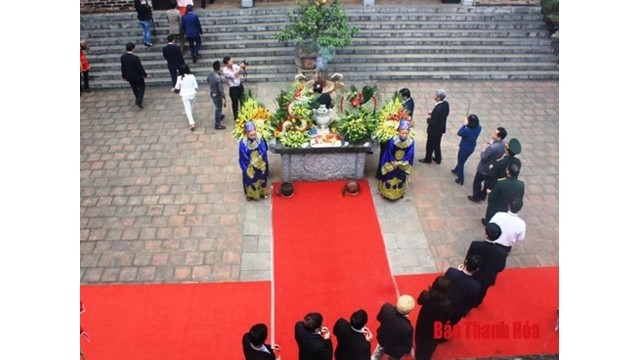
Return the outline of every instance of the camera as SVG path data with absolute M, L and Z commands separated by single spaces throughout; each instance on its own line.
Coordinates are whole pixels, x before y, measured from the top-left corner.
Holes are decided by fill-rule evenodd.
M 242 73 L 244 77 L 247 77 L 247 73 L 246 68 L 249 64 L 244 58 L 240 63 L 241 64 L 242 72 Z

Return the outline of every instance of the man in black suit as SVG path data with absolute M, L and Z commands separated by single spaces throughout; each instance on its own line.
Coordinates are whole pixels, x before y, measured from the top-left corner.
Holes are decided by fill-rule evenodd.
M 462 317 L 466 316 L 471 309 L 477 304 L 478 299 L 481 289 L 481 285 L 473 278 L 473 274 L 482 266 L 482 259 L 475 254 L 464 260 L 464 264 L 457 268 L 450 268 L 445 272 L 445 277 L 449 279 L 451 283 L 448 299 L 451 303 L 450 312 L 450 319 L 451 325 L 457 324 Z
M 182 53 L 179 46 L 175 44 L 176 39 L 176 35 L 172 34 L 167 37 L 168 43 L 162 50 L 164 58 L 166 59 L 168 68 L 171 76 L 173 88 L 176 84 L 177 80 L 178 70 L 181 65 L 185 63 Z
M 368 320 L 368 316 L 365 310 L 361 309 L 352 314 L 349 323 L 343 318 L 338 319 L 334 326 L 333 331 L 337 339 L 337 346 L 335 352 L 335 360 L 370 360 L 371 352 L 371 347 L 370 342 L 372 335 L 368 328 L 365 326 Z
M 267 336 L 267 325 L 260 323 L 252 326 L 249 332 L 244 334 L 242 338 L 243 353 L 245 360 L 277 360 L 281 357 L 276 356 L 276 352 L 280 350 L 279 345 L 275 344 L 271 345 L 265 343 Z
M 499 225 L 492 223 L 488 223 L 485 228 L 485 241 L 473 241 L 470 245 L 466 257 L 468 259 L 475 255 L 482 257 L 482 265 L 479 270 L 475 272 L 472 276 L 481 286 L 480 293 L 475 307 L 479 306 L 483 300 L 489 287 L 494 285 L 497 277 L 498 273 L 504 270 L 508 253 L 506 246 L 495 243 L 502 233 Z
M 434 161 L 438 164 L 440 164 L 442 160 L 441 147 L 441 140 L 443 135 L 446 131 L 446 121 L 449 114 L 449 103 L 445 100 L 446 94 L 445 89 L 437 89 L 434 98 L 436 104 L 433 109 L 429 114 L 427 121 L 427 134 L 426 153 L 425 158 L 418 160 L 423 163 L 430 163 Z
M 323 316 L 319 313 L 308 313 L 305 317 L 303 321 L 298 321 L 295 325 L 294 329 L 295 339 L 299 349 L 298 360 L 331 360 L 333 356 L 333 348 L 328 328 L 322 325 L 323 321 Z
M 138 56 L 134 55 L 135 49 L 135 45 L 131 42 L 126 44 L 126 53 L 121 56 L 121 67 L 122 77 L 124 81 L 128 81 L 136 98 L 135 104 L 142 109 L 143 107 L 143 100 L 145 89 L 145 79 L 147 75 Z

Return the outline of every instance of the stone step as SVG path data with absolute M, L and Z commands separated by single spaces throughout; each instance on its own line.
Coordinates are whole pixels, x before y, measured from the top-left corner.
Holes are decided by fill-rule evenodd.
M 349 47 L 365 47 L 372 45 L 394 46 L 405 44 L 411 44 L 415 46 L 450 46 L 461 45 L 468 46 L 471 52 L 474 46 L 548 46 L 552 40 L 547 36 L 525 36 L 495 37 L 488 33 L 483 36 L 464 36 L 460 35 L 448 37 L 440 36 L 420 36 L 414 37 L 406 36 L 402 37 L 403 41 L 399 44 L 398 37 L 355 37 Z M 289 48 L 289 46 L 277 42 L 272 38 L 254 39 L 251 34 L 240 36 L 228 37 L 218 40 L 205 34 L 202 38 L 202 44 L 215 44 L 214 46 L 220 48 L 250 48 Z M 91 47 L 90 52 L 96 54 L 123 51 L 126 43 L 131 42 L 137 43 L 141 40 L 142 34 L 136 36 L 97 40 L 90 40 Z M 156 39 L 161 41 L 156 41 L 156 48 L 164 46 L 166 40 L 157 35 Z
M 363 64 L 359 63 L 329 64 L 327 72 L 331 74 L 335 72 L 346 73 L 364 72 L 369 74 L 392 73 L 403 73 L 408 72 L 420 77 L 420 73 L 428 76 L 433 73 L 444 72 L 456 73 L 461 72 L 491 72 L 502 71 L 506 73 L 530 70 L 541 71 L 557 71 L 559 64 L 552 62 L 524 63 L 522 62 L 498 63 L 458 62 L 420 63 L 416 62 L 412 63 L 408 62 L 400 64 Z M 251 76 L 270 77 L 274 82 L 277 77 L 281 81 L 292 80 L 297 72 L 295 65 L 292 63 L 279 66 L 261 66 L 249 67 L 248 72 Z M 111 68 L 100 72 L 99 77 L 94 75 L 94 79 L 109 80 L 121 79 L 121 71 L 117 68 Z M 204 83 L 206 75 L 210 72 L 211 68 L 207 62 L 197 67 L 189 64 L 193 73 L 198 77 L 200 81 Z M 146 72 L 153 78 L 168 78 L 168 70 L 164 67 L 145 67 Z
M 366 46 L 358 47 L 349 47 L 336 51 L 336 57 L 349 56 L 382 56 L 397 55 L 402 58 L 408 54 L 415 57 L 424 56 L 432 57 L 437 55 L 446 56 L 494 56 L 503 55 L 508 57 L 517 55 L 528 57 L 546 55 L 552 55 L 551 48 L 546 44 L 542 46 L 514 46 L 510 47 L 502 46 L 474 46 L 472 53 L 468 46 L 428 46 L 419 47 L 410 45 L 389 47 Z M 293 53 L 293 48 L 244 48 L 240 49 L 234 48 L 226 49 L 219 47 L 217 43 L 214 50 L 209 50 L 205 45 L 200 52 L 204 58 L 214 58 L 222 53 L 235 58 L 241 58 L 252 59 L 251 63 L 259 63 L 260 58 L 283 57 L 290 61 Z M 124 50 L 120 45 L 116 47 L 110 47 L 111 50 L 100 53 L 91 52 L 91 64 L 93 65 L 105 62 L 112 62 L 118 59 Z M 159 60 L 164 61 L 161 51 L 153 50 L 138 54 L 144 63 Z M 183 55 L 189 57 L 188 50 Z
M 390 63 L 394 64 L 419 63 L 428 66 L 434 63 L 497 63 L 501 64 L 512 63 L 525 63 L 546 62 L 553 63 L 557 57 L 552 54 L 541 55 L 537 54 L 512 54 L 508 55 L 504 54 L 430 54 L 426 56 L 422 54 L 407 53 L 397 57 L 391 57 L 385 54 L 368 55 L 364 64 L 361 56 L 350 56 L 346 54 L 339 55 L 328 62 L 337 67 L 342 67 L 346 64 L 358 63 L 364 66 L 386 66 Z M 249 62 L 251 67 L 255 69 L 261 67 L 267 68 L 290 64 L 293 60 L 292 56 L 289 54 L 280 56 L 263 56 L 252 58 Z M 92 62 L 92 70 L 97 71 L 104 69 L 110 69 L 119 68 L 119 63 L 113 61 L 113 57 L 109 57 L 100 62 Z M 159 56 L 152 59 L 141 59 L 145 69 L 160 68 L 166 68 L 166 61 Z M 199 68 L 204 64 L 209 67 L 215 59 L 221 60 L 222 56 L 213 52 L 201 51 L 200 65 L 196 64 Z M 190 56 L 185 56 L 186 63 L 191 65 Z M 242 59 L 236 59 L 237 63 Z
M 351 82 L 356 81 L 394 80 L 405 81 L 410 78 L 413 81 L 446 80 L 558 80 L 559 76 L 558 72 L 553 70 L 534 70 L 505 72 L 501 70 L 497 71 L 488 70 L 486 71 L 461 71 L 434 71 L 428 74 L 420 73 L 409 71 L 387 72 L 376 74 L 369 74 L 361 72 L 341 72 L 342 75 Z M 248 83 L 281 82 L 293 82 L 293 76 L 283 77 L 276 77 L 266 74 L 251 74 L 242 81 Z M 122 88 L 128 88 L 129 84 L 118 77 L 117 79 L 111 79 L 98 82 L 92 82 L 92 88 L 97 89 Z M 149 77 L 146 81 L 147 86 L 166 86 L 168 90 L 171 86 L 169 75 L 167 71 L 165 74 L 160 74 L 156 77 Z M 208 91 L 208 84 L 203 80 L 199 80 L 200 86 L 199 91 Z M 205 79 L 207 74 L 197 75 L 199 79 Z
M 410 6 L 365 8 L 360 6 L 343 6 L 350 19 L 357 20 L 359 16 L 365 19 L 382 16 L 461 16 L 485 16 L 490 15 L 497 19 L 506 16 L 514 17 L 518 16 L 537 15 L 541 14 L 541 7 L 537 6 L 471 7 L 456 6 L 452 7 L 434 6 Z M 257 17 L 284 16 L 295 7 L 257 8 L 249 9 L 228 8 L 222 9 L 204 9 L 194 8 L 194 12 L 202 19 L 211 18 L 223 19 L 234 18 Z M 112 13 L 81 14 L 81 17 L 99 18 L 113 20 L 119 20 L 136 19 L 135 10 Z M 155 10 L 154 19 L 164 19 L 165 10 Z
M 407 14 L 355 15 L 348 16 L 350 23 L 362 28 L 380 26 L 391 23 L 405 24 L 413 26 L 437 24 L 457 24 L 466 23 L 470 26 L 486 26 L 490 23 L 497 24 L 507 24 L 512 23 L 521 24 L 534 23 L 542 21 L 541 11 L 531 14 L 496 14 L 492 13 L 438 14 L 411 13 Z M 271 16 L 245 16 L 235 13 L 228 16 L 216 16 L 211 12 L 206 12 L 212 16 L 200 16 L 200 20 L 203 27 L 216 27 L 227 28 L 234 32 L 240 28 L 253 26 L 279 28 L 287 23 L 284 13 Z M 134 12 L 124 15 L 120 14 L 116 17 L 112 14 L 84 15 L 85 21 L 81 21 L 80 28 L 82 34 L 88 31 L 128 29 L 141 29 Z M 156 14 L 154 21 L 157 29 L 169 28 L 166 17 Z
M 452 32 L 477 30 L 478 31 L 540 31 L 545 32 L 547 28 L 545 22 L 530 22 L 526 23 L 520 22 L 486 22 L 482 23 L 468 22 L 432 22 L 428 23 L 400 23 L 366 24 L 359 25 L 359 29 L 358 37 L 362 34 L 376 34 L 380 32 L 402 32 L 406 31 L 417 32 L 424 32 L 425 37 L 434 32 Z M 272 24 L 261 24 L 245 25 L 237 27 L 230 27 L 218 24 L 214 25 L 208 25 L 202 24 L 205 35 L 211 33 L 224 35 L 240 33 L 266 33 L 275 35 L 283 26 L 279 24 L 270 23 Z M 94 40 L 116 36 L 141 36 L 141 26 L 113 29 L 82 30 L 81 34 L 83 38 Z M 166 35 L 170 34 L 168 26 L 162 26 L 156 25 L 156 31 L 158 35 Z
M 514 29 L 473 29 L 461 27 L 448 29 L 413 29 L 405 28 L 366 30 L 359 31 L 352 41 L 376 38 L 382 39 L 400 37 L 412 39 L 437 38 L 456 38 L 460 37 L 471 38 L 530 38 L 534 37 L 543 38 L 550 38 L 547 28 L 543 26 L 537 26 L 528 28 Z M 205 28 L 201 38 L 211 41 L 227 42 L 237 40 L 268 40 L 277 42 L 276 37 L 277 31 L 250 31 L 228 32 Z M 87 40 L 94 46 L 109 45 L 124 39 L 135 39 L 142 38 L 141 28 L 127 31 L 110 31 L 110 34 L 104 33 L 83 34 L 82 38 Z M 164 42 L 170 33 L 168 29 L 163 30 L 157 30 L 153 37 Z
M 338 71 L 350 80 L 403 79 L 558 79 L 558 58 L 554 51 L 539 7 L 459 7 L 381 8 L 348 8 L 350 23 L 359 26 L 361 30 L 350 46 L 336 51 L 336 58 L 331 61 L 327 71 L 331 73 Z M 191 64 L 189 52 L 185 52 L 185 59 L 201 82 L 205 81 L 213 60 L 229 55 L 239 62 L 242 58 L 250 61 L 248 82 L 269 81 L 292 81 L 297 71 L 293 59 L 293 47 L 276 41 L 275 34 L 286 22 L 286 8 L 231 9 L 227 8 L 214 11 L 198 11 L 204 29 L 202 55 L 197 64 Z M 91 49 L 87 54 L 92 66 L 90 73 L 92 85 L 97 88 L 120 87 L 129 86 L 121 79 L 119 59 L 127 42 L 138 43 L 137 53 L 149 75 L 147 84 L 168 86 L 170 81 L 161 49 L 169 32 L 166 17 L 156 12 L 156 47 L 146 48 L 140 45 L 142 32 L 134 12 L 127 13 L 81 15 L 81 36 L 91 42 Z

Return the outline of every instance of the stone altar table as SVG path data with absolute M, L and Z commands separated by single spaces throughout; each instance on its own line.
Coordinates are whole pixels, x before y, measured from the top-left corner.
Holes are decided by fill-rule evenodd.
M 284 182 L 299 181 L 331 180 L 344 179 L 359 179 L 364 177 L 365 158 L 366 154 L 370 154 L 377 148 L 376 144 L 369 141 L 362 144 L 349 144 L 338 147 L 318 147 L 292 148 L 284 147 L 278 143 L 274 144 L 270 144 L 270 150 L 275 153 L 281 155 L 282 178 Z

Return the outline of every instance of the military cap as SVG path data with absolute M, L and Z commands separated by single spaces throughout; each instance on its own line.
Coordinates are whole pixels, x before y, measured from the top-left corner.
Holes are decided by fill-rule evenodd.
M 522 150 L 521 145 L 518 139 L 517 138 L 513 138 L 509 141 L 508 146 L 509 150 L 512 154 L 516 155 L 521 153 Z

